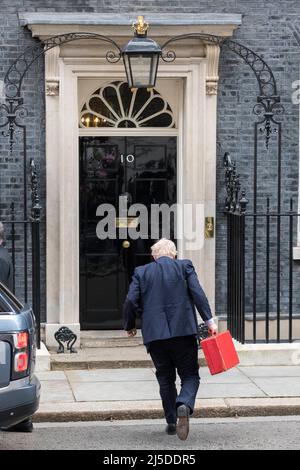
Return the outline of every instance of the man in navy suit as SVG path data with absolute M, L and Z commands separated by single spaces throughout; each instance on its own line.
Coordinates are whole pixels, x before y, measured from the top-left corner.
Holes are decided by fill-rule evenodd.
M 13 289 L 13 266 L 11 257 L 7 249 L 4 245 L 5 243 L 5 233 L 3 224 L 0 221 L 0 281 L 5 285 L 11 290 Z
M 170 434 L 176 434 L 182 441 L 187 438 L 189 430 L 189 417 L 193 412 L 196 397 L 200 381 L 199 372 L 197 339 L 198 327 L 195 307 L 208 326 L 210 335 L 217 334 L 217 327 L 213 320 L 208 301 L 200 285 L 193 265 L 190 260 L 176 260 L 176 246 L 171 240 L 162 239 L 150 248 L 155 261 L 135 269 L 123 309 L 124 321 L 124 328 L 129 336 L 136 336 L 136 317 L 137 309 L 141 310 L 142 329 L 143 341 L 154 363 L 167 425 L 166 432 Z M 181 380 L 181 389 L 178 395 L 176 387 L 176 369 Z

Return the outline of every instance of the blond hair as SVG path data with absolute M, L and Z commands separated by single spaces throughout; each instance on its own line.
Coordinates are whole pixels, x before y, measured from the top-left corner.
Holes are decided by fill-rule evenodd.
M 156 243 L 151 247 L 151 252 L 153 257 L 160 258 L 158 257 L 164 256 L 175 257 L 177 253 L 177 250 L 175 245 L 174 242 L 165 238 L 162 238 Z

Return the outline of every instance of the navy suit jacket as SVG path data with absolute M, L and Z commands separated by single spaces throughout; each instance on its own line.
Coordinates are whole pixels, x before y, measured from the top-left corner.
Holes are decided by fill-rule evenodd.
M 13 269 L 12 260 L 10 255 L 6 247 L 1 245 L 0 248 L 0 282 L 1 282 L 5 285 L 11 290 L 13 289 Z
M 135 269 L 123 309 L 124 323 L 124 329 L 127 331 L 135 328 L 136 315 L 139 308 L 141 313 L 143 341 L 147 348 L 151 342 L 168 338 L 192 335 L 197 335 L 197 326 L 195 306 L 204 321 L 211 319 L 212 315 L 207 298 L 199 283 L 192 261 L 188 260 L 177 260 L 163 255 L 155 261 Z

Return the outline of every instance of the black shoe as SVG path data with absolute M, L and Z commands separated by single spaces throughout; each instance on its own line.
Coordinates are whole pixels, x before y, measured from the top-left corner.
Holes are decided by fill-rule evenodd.
M 189 423 L 190 409 L 185 404 L 181 405 L 177 408 L 177 413 L 178 421 L 176 431 L 177 429 L 177 435 L 180 440 L 186 440 L 188 436 L 189 432 Z
M 169 435 L 175 435 L 176 433 L 176 424 L 172 423 L 168 423 L 166 427 L 166 433 Z
M 20 432 L 29 433 L 33 432 L 33 424 L 31 419 L 28 419 L 24 421 L 15 425 L 15 426 L 6 429 L 2 429 L 3 431 L 10 432 Z

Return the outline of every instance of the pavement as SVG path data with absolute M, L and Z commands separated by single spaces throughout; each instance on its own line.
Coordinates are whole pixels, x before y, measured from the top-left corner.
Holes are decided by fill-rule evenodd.
M 124 420 L 158 418 L 162 419 L 163 415 L 155 371 L 152 367 L 142 368 L 129 368 L 113 369 L 108 368 L 87 370 L 57 370 L 37 373 L 42 385 L 40 410 L 33 416 L 36 422 L 97 421 L 108 420 Z M 201 382 L 197 398 L 194 416 L 202 418 L 216 417 L 220 418 L 238 416 L 267 416 L 300 415 L 300 366 L 262 366 L 244 367 L 240 366 L 222 374 L 211 376 L 206 367 L 200 367 Z
M 48 423 L 36 423 L 32 434 L 0 432 L 0 450 L 104 450 L 103 454 L 96 454 L 97 467 L 109 459 L 121 455 L 109 451 L 114 450 L 131 450 L 125 455 L 135 458 L 134 462 L 126 464 L 127 468 L 135 468 L 146 463 L 150 466 L 152 451 L 160 450 L 173 450 L 177 455 L 177 461 L 182 452 L 190 449 L 205 450 L 232 450 L 237 449 L 282 450 L 300 450 L 300 416 L 294 416 L 281 417 L 247 418 L 227 418 L 191 419 L 190 432 L 187 441 L 181 441 L 175 436 L 168 436 L 164 431 L 165 426 L 163 420 L 140 420 L 104 422 Z M 138 457 L 132 450 L 148 450 L 147 455 Z M 201 453 L 196 463 L 202 464 L 203 458 Z M 5 454 L 1 451 L 1 463 L 5 458 Z M 152 457 L 152 465 L 156 466 L 157 462 Z M 88 465 L 92 465 L 90 459 Z

